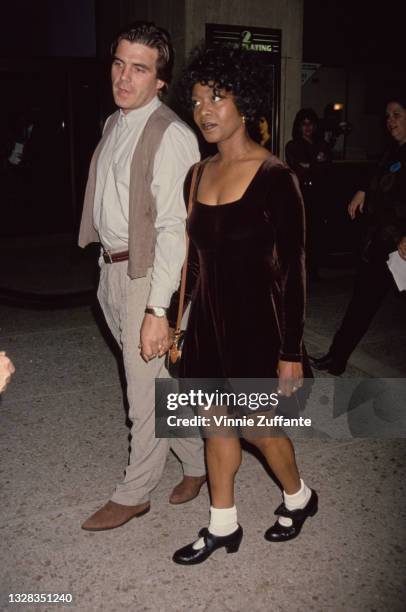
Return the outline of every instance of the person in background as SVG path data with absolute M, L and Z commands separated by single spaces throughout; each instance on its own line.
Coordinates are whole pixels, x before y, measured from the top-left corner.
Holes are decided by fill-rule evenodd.
M 4 351 L 0 351 L 0 394 L 4 391 L 11 379 L 11 375 L 15 373 L 15 368 L 13 364 L 9 358 Z
M 297 114 L 294 121 L 292 132 L 292 140 L 287 143 L 285 150 L 286 162 L 298 177 L 305 205 L 307 234 L 306 242 L 307 268 L 311 279 L 319 279 L 319 268 L 323 252 L 325 225 L 328 203 L 327 180 L 331 157 L 330 148 L 320 135 L 319 126 L 319 120 L 315 112 L 311 109 L 301 109 Z
M 258 123 L 258 127 L 260 135 L 260 142 L 261 146 L 265 147 L 268 151 L 272 152 L 272 140 L 270 130 L 270 126 L 269 124 L 270 120 L 265 116 L 261 116 Z
M 187 125 L 160 100 L 160 95 L 170 82 L 173 64 L 173 48 L 167 32 L 151 23 L 138 22 L 120 33 L 112 45 L 112 63 L 111 74 L 113 97 L 119 110 L 107 119 L 103 135 L 92 159 L 86 191 L 79 240 L 81 248 L 94 241 L 102 244 L 98 298 L 109 327 L 123 354 L 132 438 L 129 464 L 126 469 L 124 481 L 118 484 L 111 500 L 85 521 L 81 528 L 91 531 L 113 529 L 150 510 L 150 494 L 158 484 L 163 472 L 169 448 L 169 440 L 155 438 L 155 378 L 167 376 L 163 356 L 170 346 L 169 330 L 166 312 L 173 292 L 177 289 L 185 253 L 185 210 L 182 188 L 187 169 L 200 158 L 196 137 Z M 172 492 L 169 502 L 176 504 L 186 502 L 197 496 L 205 479 L 203 444 L 200 439 L 174 439 L 170 445 L 183 465 L 183 479 Z
M 335 155 L 340 154 L 335 149 L 337 141 L 341 136 L 348 136 L 352 131 L 352 124 L 347 120 L 342 118 L 344 105 L 340 103 L 331 103 L 326 105 L 322 119 L 320 123 L 320 131 L 324 140 L 327 144 L 331 152 L 332 158 Z
M 357 214 L 365 214 L 367 229 L 362 252 L 362 259 L 351 299 L 339 329 L 336 333 L 327 354 L 319 358 L 311 357 L 311 363 L 317 370 L 326 370 L 333 375 L 341 375 L 345 370 L 348 359 L 366 332 L 381 303 L 390 290 L 397 289 L 392 275 L 387 265 L 388 254 L 397 250 L 401 258 L 406 261 L 406 95 L 401 94 L 392 98 L 386 105 L 386 127 L 391 138 L 391 142 L 376 170 L 375 175 L 368 187 L 364 187 L 356 192 L 348 207 L 348 213 L 353 221 Z

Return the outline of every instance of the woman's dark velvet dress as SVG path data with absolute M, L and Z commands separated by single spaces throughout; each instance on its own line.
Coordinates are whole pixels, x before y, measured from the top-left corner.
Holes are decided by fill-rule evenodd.
M 304 210 L 297 180 L 293 173 L 274 156 L 270 156 L 260 167 L 240 200 L 223 205 L 213 206 L 195 200 L 187 225 L 190 241 L 187 288 L 186 294 L 192 301 L 180 368 L 180 377 L 185 378 L 275 378 L 278 360 L 303 361 L 302 341 L 305 303 L 304 242 Z M 176 297 L 169 312 L 169 320 L 173 322 L 176 317 Z M 185 183 L 185 199 L 187 202 L 191 181 L 190 171 Z M 198 172 L 195 194 L 204 167 L 204 163 Z M 305 375 L 312 376 L 305 358 Z

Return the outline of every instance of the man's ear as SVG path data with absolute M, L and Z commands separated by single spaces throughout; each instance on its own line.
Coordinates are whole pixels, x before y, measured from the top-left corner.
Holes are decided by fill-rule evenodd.
M 158 92 L 164 88 L 166 84 L 165 81 L 158 79 L 157 80 L 157 92 Z

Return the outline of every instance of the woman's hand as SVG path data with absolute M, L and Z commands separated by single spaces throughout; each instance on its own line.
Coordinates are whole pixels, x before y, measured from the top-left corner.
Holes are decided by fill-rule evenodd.
M 366 195 L 364 191 L 357 191 L 353 197 L 348 207 L 348 213 L 353 221 L 356 215 L 358 209 L 361 214 L 364 207 L 365 199 L 365 195 Z
M 301 362 L 292 362 L 280 360 L 278 364 L 277 373 L 279 378 L 278 387 L 278 394 L 289 397 L 301 387 L 303 386 L 303 367 Z
M 404 260 L 406 260 L 406 236 L 403 236 L 398 244 L 398 250 L 400 257 Z

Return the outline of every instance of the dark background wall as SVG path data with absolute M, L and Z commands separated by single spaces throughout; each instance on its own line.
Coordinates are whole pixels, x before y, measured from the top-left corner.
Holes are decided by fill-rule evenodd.
M 209 1 L 203 5 L 194 0 L 14 0 L 2 3 L 0 26 L 0 74 L 2 93 L 0 101 L 0 186 L 2 201 L 9 217 L 0 227 L 0 235 L 7 233 L 76 231 L 88 166 L 92 150 L 99 137 L 103 120 L 113 107 L 108 76 L 108 59 L 110 42 L 120 27 L 134 20 L 143 19 L 155 21 L 171 32 L 177 57 L 175 74 L 184 61 L 186 46 L 186 23 L 193 27 L 210 13 L 214 22 L 220 6 L 226 11 L 237 5 L 242 9 L 247 6 L 246 1 L 220 2 Z M 398 87 L 404 68 L 402 2 L 392 2 L 388 5 L 346 0 L 304 0 L 303 60 L 334 66 L 362 65 L 365 73 L 366 94 L 365 113 L 378 113 L 388 90 Z M 24 167 L 10 167 L 8 158 L 25 122 L 27 112 L 35 114 L 35 124 Z M 286 80 L 286 96 L 293 89 L 291 74 Z M 299 0 L 286 1 L 287 9 L 297 8 Z M 288 24 L 284 29 L 288 41 L 290 29 Z
M 96 21 L 94 0 L 15 0 L 3 4 L 0 25 L 0 78 L 2 94 L 0 101 L 0 189 L 4 212 L 0 235 L 7 236 L 46 233 L 61 233 L 74 230 L 78 221 L 90 155 L 99 136 L 101 120 L 100 99 L 100 68 L 96 56 Z M 17 142 L 24 142 L 24 152 L 20 163 L 10 163 Z
M 394 0 L 390 2 L 373 2 L 362 0 L 304 0 L 303 62 L 315 62 L 322 61 L 323 65 L 342 66 L 348 63 L 383 64 L 404 64 L 403 42 L 404 38 L 404 19 L 403 14 L 406 3 L 402 0 Z
M 1 8 L 0 33 L 0 58 L 27 57 L 94 57 L 96 53 L 96 39 L 95 0 L 14 0 L 10 2 L 3 2 Z

